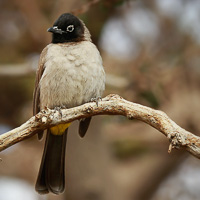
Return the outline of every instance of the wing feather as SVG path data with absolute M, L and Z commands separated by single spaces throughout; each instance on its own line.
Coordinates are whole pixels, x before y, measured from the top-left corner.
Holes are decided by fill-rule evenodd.
M 37 72 L 36 71 L 35 87 L 33 95 L 33 115 L 36 115 L 39 111 L 40 113 L 40 85 L 39 87 L 40 80 L 43 74 L 45 68 L 46 56 L 48 48 L 47 46 L 46 48 L 44 48 L 40 56 Z M 43 131 L 39 131 L 41 132 L 38 132 L 38 138 L 41 139 L 43 135 Z

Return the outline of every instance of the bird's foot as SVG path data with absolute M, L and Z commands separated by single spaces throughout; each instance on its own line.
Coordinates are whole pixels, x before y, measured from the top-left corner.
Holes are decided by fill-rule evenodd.
M 90 102 L 96 102 L 97 108 L 98 106 L 99 101 L 103 100 L 102 99 L 100 96 L 99 97 L 93 98 L 91 98 Z

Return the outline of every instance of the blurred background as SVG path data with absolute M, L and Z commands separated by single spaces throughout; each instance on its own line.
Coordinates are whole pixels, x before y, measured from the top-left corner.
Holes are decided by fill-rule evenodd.
M 196 0 L 128 0 L 94 0 L 90 1 L 82 0 L 0 0 L 0 95 L 0 133 L 3 133 L 23 123 L 32 116 L 32 97 L 34 85 L 35 73 L 40 53 L 45 46 L 51 41 L 51 34 L 45 32 L 60 14 L 67 12 L 71 12 L 80 17 L 85 22 L 91 33 L 93 41 L 98 47 L 102 56 L 107 77 L 106 88 L 104 96 L 111 93 L 116 93 L 128 100 L 157 109 L 163 110 L 171 119 L 184 128 L 196 134 L 200 133 L 200 102 L 200 78 L 200 1 Z M 129 122 L 126 118 L 119 116 L 99 116 L 94 118 L 87 134 L 82 140 L 78 137 L 77 122 L 74 122 L 69 132 L 66 159 L 66 192 L 58 196 L 50 194 L 41 196 L 35 192 L 34 187 L 42 156 L 44 141 L 39 142 L 36 136 L 13 146 L 0 153 L 0 200 L 114 200 L 196 200 L 200 198 L 200 163 L 197 159 L 182 151 L 173 150 L 171 154 L 167 154 L 169 142 L 162 134 L 144 123 L 134 120 Z

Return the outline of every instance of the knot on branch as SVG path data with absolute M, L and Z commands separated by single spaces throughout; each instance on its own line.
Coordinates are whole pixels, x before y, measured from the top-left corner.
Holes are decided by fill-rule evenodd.
M 187 137 L 186 137 L 182 134 L 179 133 L 181 132 L 175 131 L 173 132 L 167 136 L 169 139 L 170 143 L 168 152 L 170 153 L 173 148 L 180 149 L 181 147 L 185 147 L 186 146 L 190 143 L 187 139 Z
M 90 107 L 87 107 L 84 113 L 87 113 L 85 114 L 90 113 L 93 111 L 93 107 L 92 106 L 88 106 Z
M 135 117 L 134 113 L 130 112 L 127 112 L 126 115 L 129 120 L 131 120 L 135 119 Z
M 46 124 L 51 123 L 54 118 L 54 113 L 55 115 L 56 111 L 55 109 L 52 113 L 52 110 L 47 107 L 46 106 L 43 110 L 35 115 L 35 122 L 41 123 L 42 124 Z

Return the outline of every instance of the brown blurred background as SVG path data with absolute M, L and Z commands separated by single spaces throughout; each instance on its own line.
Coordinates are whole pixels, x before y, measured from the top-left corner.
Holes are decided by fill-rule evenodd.
M 84 20 L 91 33 L 93 41 L 98 47 L 102 56 L 107 76 L 106 89 L 104 96 L 111 93 L 117 93 L 128 100 L 165 111 L 177 124 L 197 135 L 200 131 L 200 102 L 200 77 L 200 0 L 150 0 L 146 1 L 100 0 L 87 1 L 69 0 L 0 0 L 0 91 L 0 129 L 1 133 L 20 125 L 32 116 L 32 96 L 34 84 L 35 73 L 40 52 L 51 40 L 51 35 L 46 31 L 60 14 L 71 11 Z M 64 194 L 58 196 L 50 194 L 42 196 L 33 191 L 40 163 L 43 150 L 44 141 L 40 142 L 34 137 L 20 143 L 0 153 L 1 160 L 0 165 L 0 200 L 131 200 L 172 200 L 176 199 L 193 200 L 200 200 L 200 161 L 184 152 L 173 150 L 171 154 L 167 153 L 169 142 L 163 135 L 149 126 L 136 120 L 130 121 L 120 116 L 99 116 L 94 118 L 85 139 L 80 139 L 77 133 L 77 122 L 74 122 L 69 132 L 66 159 L 66 188 Z

